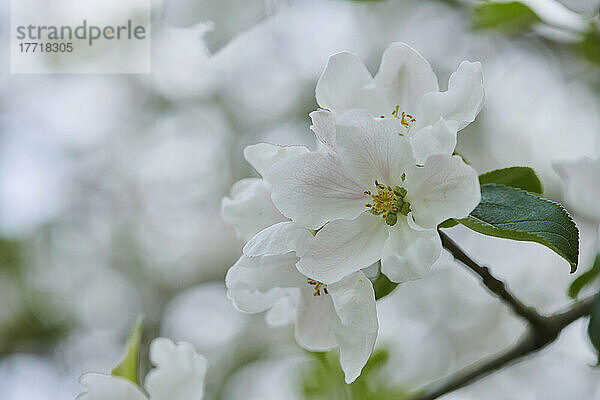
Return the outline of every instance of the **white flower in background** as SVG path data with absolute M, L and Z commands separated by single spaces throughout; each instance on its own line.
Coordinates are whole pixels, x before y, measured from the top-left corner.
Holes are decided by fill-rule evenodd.
M 165 338 L 157 338 L 152 341 L 150 348 L 150 360 L 156 367 L 149 372 L 145 379 L 145 389 L 148 395 L 139 387 L 132 382 L 124 378 L 116 376 L 92 373 L 84 374 L 80 380 L 80 384 L 87 391 L 78 396 L 78 400 L 201 400 L 204 393 L 204 379 L 207 368 L 207 361 L 203 356 L 196 354 L 192 345 L 184 342 L 176 344 Z
M 295 337 L 300 346 L 311 351 L 327 351 L 339 347 L 341 365 L 348 383 L 354 381 L 369 358 L 376 340 L 378 325 L 374 291 L 370 281 L 361 271 L 351 274 L 340 281 L 326 285 L 300 273 L 295 265 L 314 239 L 311 232 L 286 218 L 275 207 L 272 201 L 270 184 L 260 178 L 249 178 L 237 182 L 232 190 L 231 198 L 224 198 L 222 206 L 223 218 L 235 228 L 241 238 L 253 237 L 244 245 L 244 254 L 229 271 L 226 278 L 228 295 L 238 309 L 248 313 L 257 313 L 269 310 L 266 316 L 267 323 L 272 326 L 295 325 Z M 309 153 L 305 147 L 283 147 L 263 143 L 247 147 L 244 153 L 245 157 L 261 175 L 265 175 L 270 167 L 278 161 Z
M 438 224 L 449 218 L 464 218 L 478 205 L 481 196 L 477 173 L 458 156 L 442 155 L 430 155 L 421 166 L 414 159 L 409 141 L 400 135 L 394 119 L 373 117 L 364 110 L 354 110 L 340 116 L 335 126 L 335 145 L 326 152 L 311 152 L 280 160 L 271 167 L 265 179 L 272 185 L 272 200 L 279 210 L 296 223 L 310 229 L 319 230 L 306 252 L 298 255 L 302 258 L 297 265 L 300 272 L 324 283 L 335 282 L 350 274 L 381 260 L 383 272 L 392 280 L 398 282 L 419 278 L 427 272 L 440 255 L 441 243 L 436 229 Z
M 456 133 L 474 121 L 482 106 L 484 95 L 482 69 L 480 63 L 463 61 L 450 78 L 447 92 L 440 92 L 437 78 L 430 65 L 419 53 L 404 43 L 397 42 L 391 44 L 384 52 L 378 73 L 373 77 L 358 57 L 348 52 L 344 52 L 331 56 L 325 69 L 317 84 L 316 97 L 318 104 L 325 110 L 312 112 L 314 131 L 321 142 L 330 147 L 334 146 L 336 134 L 329 128 L 337 116 L 352 109 L 364 109 L 370 111 L 373 116 L 394 120 L 398 125 L 398 132 L 409 137 L 415 145 L 415 156 L 420 162 L 433 154 L 452 154 L 456 145 Z
M 577 12 L 592 15 L 597 14 L 600 10 L 600 0 L 557 0 L 561 3 L 570 9 Z
M 557 162 L 553 163 L 553 167 L 562 180 L 563 193 L 566 202 L 571 209 L 581 216 L 600 223 L 600 158 L 595 159 L 589 158 L 582 158 L 576 161 L 566 162 Z

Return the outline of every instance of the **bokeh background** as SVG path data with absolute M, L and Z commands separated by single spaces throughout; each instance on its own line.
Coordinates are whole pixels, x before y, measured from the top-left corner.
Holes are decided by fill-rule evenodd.
M 10 75 L 6 56 L 0 66 L 0 400 L 68 400 L 79 394 L 78 377 L 84 371 L 108 372 L 120 360 L 126 337 L 137 315 L 146 315 L 144 343 L 159 335 L 190 342 L 210 360 L 206 399 L 401 399 L 404 393 L 445 376 L 470 363 L 505 348 L 518 339 L 525 326 L 480 286 L 477 280 L 445 254 L 427 278 L 402 285 L 377 305 L 381 329 L 375 355 L 357 384 L 346 388 L 335 355 L 311 355 L 296 347 L 291 329 L 268 329 L 262 315 L 244 315 L 235 310 L 226 297 L 222 278 L 241 252 L 241 243 L 219 217 L 220 201 L 235 180 L 256 174 L 241 156 L 244 146 L 261 141 L 315 146 L 308 113 L 316 108 L 313 89 L 329 55 L 346 49 L 357 53 L 375 73 L 384 47 L 398 39 L 415 47 L 431 62 L 444 89 L 449 75 L 463 59 L 483 62 L 487 103 L 475 123 L 459 134 L 458 150 L 480 173 L 503 166 L 524 165 L 534 167 L 544 181 L 546 197 L 565 202 L 582 231 L 581 272 L 588 268 L 598 250 L 598 215 L 582 209 L 578 201 L 600 190 L 600 178 L 569 190 L 551 166 L 557 162 L 600 157 L 600 30 L 597 0 L 533 0 L 507 14 L 482 7 L 482 1 L 391 0 L 362 2 L 346 0 L 161 0 L 153 3 L 153 73 L 149 75 Z M 585 319 L 570 326 L 554 345 L 532 358 L 448 396 L 446 400 L 492 399 L 600 399 L 600 371 L 591 367 L 598 358 L 585 336 Z M 573 279 L 566 262 L 542 246 L 484 237 L 457 227 L 449 233 L 480 261 L 491 266 L 525 302 L 549 313 L 570 303 L 565 290 Z M 9 8 L 6 0 L 0 7 L 2 26 L 8 26 Z M 8 54 L 8 31 L 0 27 L 2 54 Z M 97 15 L 111 11 L 98 6 Z

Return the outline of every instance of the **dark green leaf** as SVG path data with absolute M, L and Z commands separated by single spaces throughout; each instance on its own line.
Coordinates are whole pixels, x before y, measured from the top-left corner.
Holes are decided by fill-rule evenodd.
M 526 4 L 516 1 L 505 3 L 485 3 L 475 8 L 473 14 L 473 24 L 476 29 L 493 29 L 508 34 L 519 34 L 529 30 L 533 24 L 541 21 L 537 14 L 530 8 Z
M 516 188 L 539 194 L 543 193 L 542 183 L 532 168 L 526 167 L 510 167 L 508 168 L 498 169 L 483 174 L 479 176 L 480 185 L 494 183 Z M 448 219 L 440 224 L 438 228 L 450 228 L 459 224 L 455 219 Z
M 583 273 L 574 280 L 569 287 L 568 292 L 568 296 L 574 299 L 577 298 L 581 290 L 595 280 L 600 274 L 600 254 L 598 254 L 595 259 L 593 266 L 588 270 Z
M 373 283 L 375 294 L 376 301 L 386 296 L 392 292 L 399 284 L 391 281 L 382 273 L 380 273 L 376 280 Z
M 542 183 L 534 171 L 534 170 L 528 167 L 510 167 L 508 168 L 498 169 L 483 174 L 478 177 L 481 185 L 493 183 L 520 189 L 533 193 L 542 194 L 543 190 Z
M 597 366 L 600 365 L 600 295 L 598 295 L 595 300 L 592 309 L 588 326 L 588 335 L 591 342 L 599 353 L 599 357 L 598 359 Z
M 112 375 L 122 377 L 131 381 L 136 384 L 139 384 L 138 372 L 139 366 L 139 353 L 143 327 L 143 318 L 138 318 L 134 327 L 130 333 L 127 343 L 125 355 L 122 360 L 112 371 Z
M 482 196 L 481 202 L 467 218 L 458 221 L 462 224 L 473 230 L 486 235 L 514 240 L 536 242 L 546 246 L 567 260 L 571 266 L 571 272 L 575 272 L 577 267 L 579 250 L 579 231 L 567 211 L 559 204 L 518 189 L 496 184 L 486 184 L 481 186 Z

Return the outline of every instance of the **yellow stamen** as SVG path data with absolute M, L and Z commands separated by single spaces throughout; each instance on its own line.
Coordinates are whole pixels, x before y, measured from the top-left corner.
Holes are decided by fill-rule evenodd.
M 321 289 L 325 295 L 326 295 L 330 294 L 328 292 L 327 285 L 315 280 L 309 278 L 308 280 L 308 284 L 312 286 L 314 286 L 314 291 L 313 296 L 317 297 L 321 295 Z

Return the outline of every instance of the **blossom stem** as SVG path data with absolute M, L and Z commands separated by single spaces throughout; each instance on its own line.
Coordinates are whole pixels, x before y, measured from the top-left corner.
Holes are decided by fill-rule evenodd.
M 473 260 L 451 239 L 444 233 L 440 232 L 443 246 L 459 261 L 481 277 L 483 284 L 493 293 L 509 305 L 515 313 L 526 320 L 528 324 L 526 331 L 515 345 L 506 350 L 481 361 L 474 363 L 446 379 L 433 385 L 411 399 L 414 400 L 433 400 L 470 384 L 506 366 L 511 365 L 527 356 L 536 352 L 555 341 L 564 328 L 580 318 L 587 316 L 591 313 L 593 303 L 598 294 L 590 296 L 550 316 L 541 315 L 531 307 L 527 307 L 513 295 L 509 291 L 504 283 L 491 275 L 488 268 L 479 265 Z

